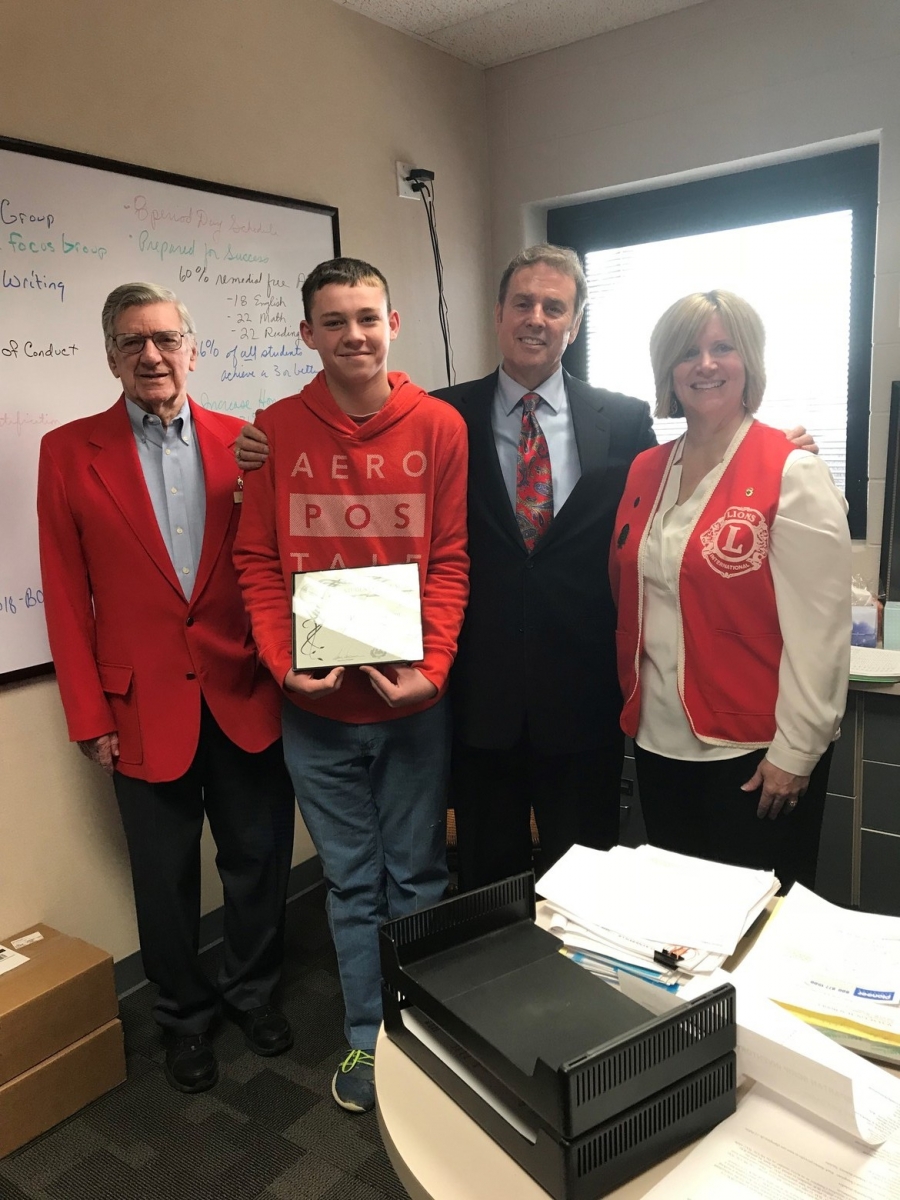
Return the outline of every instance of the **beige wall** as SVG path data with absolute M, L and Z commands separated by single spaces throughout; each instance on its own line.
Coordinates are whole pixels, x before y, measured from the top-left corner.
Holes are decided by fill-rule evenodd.
M 492 359 L 489 330 L 483 318 L 490 291 L 483 73 L 326 0 L 159 0 L 151 8 L 93 0 L 6 0 L 0 52 L 0 133 L 222 182 L 339 206 L 343 252 L 373 260 L 386 271 L 403 325 L 391 362 L 427 387 L 441 384 L 443 355 L 437 327 L 434 273 L 422 204 L 396 197 L 395 159 L 434 169 L 448 302 L 459 379 L 484 371 Z M 119 959 L 137 949 L 127 863 L 111 785 L 68 744 L 55 681 L 47 679 L 0 687 L 0 937 L 40 918 L 106 947 Z M 209 844 L 205 846 L 204 909 L 220 902 Z M 312 853 L 302 830 L 295 846 L 297 861 Z
M 884 485 L 890 381 L 900 376 L 900 4 L 895 0 L 710 0 L 695 7 L 487 71 L 494 265 L 497 270 L 521 245 L 543 235 L 545 205 L 555 199 L 610 190 L 627 191 L 664 177 L 710 173 L 722 164 L 770 158 L 817 145 L 826 151 L 834 142 L 881 139 L 880 207 L 876 267 L 868 544 L 857 548 L 860 570 L 876 575 Z

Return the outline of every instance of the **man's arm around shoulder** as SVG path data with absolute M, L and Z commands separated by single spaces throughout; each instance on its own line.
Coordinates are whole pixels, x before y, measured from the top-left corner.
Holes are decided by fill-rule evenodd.
M 567 385 L 588 389 L 602 405 L 604 410 L 625 429 L 632 440 L 635 456 L 642 451 L 658 444 L 654 430 L 651 409 L 647 402 L 631 396 L 601 388 L 592 387 L 567 375 Z
M 259 415 L 259 424 L 268 435 L 272 451 L 261 469 L 245 474 L 241 517 L 233 548 L 233 559 L 260 658 L 280 686 L 292 667 L 290 602 L 286 590 L 278 540 L 276 519 L 275 434 L 264 412 Z
M 467 510 L 466 506 L 468 458 L 468 438 L 465 424 L 457 414 L 447 414 L 441 434 L 442 452 L 436 466 L 434 480 L 435 494 L 432 533 L 423 601 L 423 618 L 425 649 L 423 672 L 442 691 L 456 652 L 457 641 L 468 597 Z
M 436 443 L 432 527 L 424 585 L 422 607 L 424 659 L 415 667 L 397 669 L 397 685 L 384 685 L 385 677 L 374 668 L 362 667 L 375 689 L 390 706 L 397 707 L 424 702 L 443 690 L 456 653 L 457 641 L 468 597 L 468 574 L 466 494 L 468 449 L 466 427 L 460 416 L 445 410 L 440 418 L 441 426 Z
M 474 390 L 487 389 L 492 397 L 496 384 L 498 372 L 495 370 L 488 375 L 479 379 L 470 380 L 444 387 L 433 389 L 431 395 L 450 404 L 459 410 L 463 402 Z

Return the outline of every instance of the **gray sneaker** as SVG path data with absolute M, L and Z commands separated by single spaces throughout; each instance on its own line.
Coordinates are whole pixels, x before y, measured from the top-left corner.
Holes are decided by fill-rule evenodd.
M 370 1051 L 356 1049 L 350 1051 L 336 1071 L 332 1081 L 332 1094 L 338 1105 L 351 1112 L 358 1113 L 369 1112 L 374 1108 L 375 1102 L 374 1069 L 374 1050 Z

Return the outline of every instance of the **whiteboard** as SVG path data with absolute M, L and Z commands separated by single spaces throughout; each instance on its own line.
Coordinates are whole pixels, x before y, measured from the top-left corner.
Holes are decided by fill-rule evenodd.
M 120 390 L 108 367 L 100 321 L 101 307 L 112 288 L 129 281 L 149 281 L 169 287 L 188 307 L 198 331 L 197 369 L 189 378 L 190 395 L 206 407 L 251 419 L 255 410 L 300 389 L 319 368 L 318 356 L 300 341 L 301 284 L 313 265 L 339 254 L 337 209 L 182 177 L 0 137 L 0 568 L 0 679 L 29 673 L 49 662 L 37 544 L 36 489 L 39 442 L 47 429 L 110 407 Z

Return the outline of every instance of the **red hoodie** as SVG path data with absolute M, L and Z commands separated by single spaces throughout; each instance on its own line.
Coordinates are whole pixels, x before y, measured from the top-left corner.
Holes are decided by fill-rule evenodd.
M 234 547 L 234 560 L 260 656 L 280 686 L 292 666 L 291 575 L 296 571 L 419 562 L 425 659 L 416 666 L 438 689 L 438 695 L 422 704 L 393 709 L 376 694 L 364 673 L 349 667 L 339 691 L 313 700 L 292 692 L 284 692 L 295 705 L 322 716 L 350 723 L 368 723 L 398 718 L 431 707 L 445 690 L 468 595 L 468 556 L 466 552 L 466 495 L 467 446 L 465 422 L 451 406 L 427 394 L 401 373 L 390 373 L 391 396 L 380 411 L 359 425 L 335 404 L 321 371 L 302 391 L 267 408 L 257 420 L 269 439 L 270 451 L 265 467 L 246 476 L 241 520 Z

